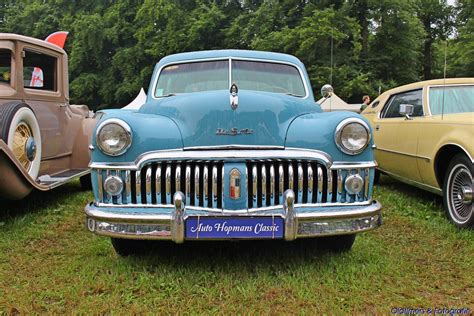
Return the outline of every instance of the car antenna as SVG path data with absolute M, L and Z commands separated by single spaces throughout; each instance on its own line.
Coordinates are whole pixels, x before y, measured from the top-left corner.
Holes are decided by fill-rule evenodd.
M 331 27 L 331 34 L 330 51 L 330 85 L 333 86 L 333 30 Z M 332 112 L 332 101 L 330 98 L 329 108 L 329 112 Z
M 442 105 L 441 120 L 443 120 L 444 115 L 445 97 L 446 81 L 447 63 L 447 47 L 448 43 L 446 38 L 445 45 L 445 54 L 444 66 L 443 85 L 443 90 Z

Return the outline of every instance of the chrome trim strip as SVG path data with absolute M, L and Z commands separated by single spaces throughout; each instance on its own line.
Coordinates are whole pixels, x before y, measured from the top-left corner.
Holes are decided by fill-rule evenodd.
M 294 172 L 293 167 L 290 162 L 288 169 L 288 175 L 289 185 L 289 189 L 294 190 Z
M 258 202 L 257 198 L 258 194 L 257 189 L 258 191 L 257 182 L 257 166 L 254 164 L 252 167 L 252 193 L 253 207 L 257 207 L 258 206 L 257 203 Z
M 218 179 L 217 172 L 217 167 L 214 165 L 213 164 L 212 171 L 212 182 L 211 186 L 212 192 L 212 208 L 217 208 L 218 194 L 218 187 L 217 183 Z
M 136 197 L 137 203 L 141 202 L 141 171 L 135 171 L 135 179 Z
M 335 161 L 337 162 L 333 162 L 333 163 L 330 167 L 331 170 L 344 169 L 353 169 L 370 168 L 374 168 L 378 166 L 377 162 L 375 161 L 354 162 L 347 162 Z
M 274 205 L 275 197 L 275 169 L 273 164 L 271 164 L 270 169 L 270 205 Z
M 275 146 L 253 145 L 244 145 L 232 144 L 231 145 L 227 145 L 205 146 L 194 146 L 184 147 L 183 150 L 186 151 L 196 151 L 217 150 L 283 150 L 286 148 L 283 146 Z
M 129 203 L 131 203 L 131 175 L 129 170 L 125 170 L 127 171 L 124 171 L 125 185 L 125 191 L 123 194 L 125 202 L 124 200 L 124 202 L 128 204 Z
M 234 214 L 242 214 L 255 213 L 282 209 L 282 205 L 275 205 L 273 206 L 262 207 L 258 207 L 247 209 L 239 209 L 235 210 L 231 209 L 215 209 L 207 207 L 191 206 L 186 206 L 186 210 L 199 211 L 209 212 L 211 214 L 223 214 L 223 213 L 231 215 Z M 311 208 L 342 207 L 363 206 L 367 205 L 373 202 L 373 199 L 368 201 L 349 203 L 333 202 L 335 203 L 325 203 L 295 204 L 295 208 L 300 208 L 304 209 Z M 116 208 L 120 209 L 125 208 L 133 209 L 140 208 L 149 209 L 147 208 L 162 209 L 166 209 L 173 208 L 173 204 L 158 204 L 154 205 L 148 204 L 119 205 L 109 203 L 94 203 L 94 206 L 98 207 L 111 208 Z
M 146 199 L 147 203 L 152 203 L 152 198 L 151 181 L 152 169 L 150 165 L 146 170 L 145 182 L 146 188 Z
M 209 204 L 208 205 L 209 199 L 209 177 L 208 166 L 206 165 L 204 165 L 203 172 L 203 195 L 204 205 L 206 208 Z
M 279 164 L 278 171 L 279 177 L 279 181 L 278 186 L 279 184 L 278 191 L 278 204 L 283 204 L 284 183 L 284 172 L 283 165 L 281 164 Z
M 342 170 L 338 169 L 340 170 L 337 170 L 337 200 L 340 201 L 342 197 L 343 189 L 343 179 Z
M 176 167 L 175 172 L 175 192 L 181 191 L 181 166 L 179 163 Z
M 332 158 L 327 154 L 317 150 L 308 150 L 296 148 L 289 148 L 282 150 L 249 150 L 209 151 L 183 151 L 182 149 L 174 150 L 166 150 L 144 153 L 137 158 L 134 163 L 127 162 L 125 163 L 107 163 L 95 162 L 90 164 L 90 167 L 95 169 L 104 168 L 102 169 L 139 170 L 147 163 L 152 160 L 180 161 L 187 160 L 221 160 L 246 161 L 250 157 L 257 160 L 264 159 L 308 160 L 316 160 L 324 165 L 328 168 L 332 166 Z
M 188 60 L 184 60 L 172 62 L 167 63 L 161 66 L 157 72 L 153 82 L 153 88 L 151 92 L 152 99 L 158 100 L 162 98 L 155 96 L 156 87 L 163 68 L 172 65 L 187 63 L 191 63 L 211 61 L 223 61 L 227 60 L 229 63 L 229 77 L 228 88 L 230 88 L 232 81 L 232 60 L 252 61 L 269 63 L 284 64 L 295 67 L 298 71 L 305 90 L 305 96 L 301 97 L 301 99 L 307 99 L 310 95 L 309 91 L 309 87 L 306 78 L 302 69 L 297 65 L 293 63 L 284 61 L 270 59 L 250 58 L 243 57 L 225 56 L 227 57 L 205 58 Z
M 298 163 L 297 170 L 297 178 L 298 186 L 297 191 L 297 201 L 298 203 L 302 203 L 303 199 L 303 169 L 301 163 Z
M 397 154 L 411 157 L 423 159 L 429 161 L 431 160 L 431 158 L 423 156 L 420 156 L 412 154 L 397 151 L 381 148 L 377 148 L 376 150 L 387 152 L 395 154 Z
M 332 172 L 331 170 L 327 170 L 327 201 L 331 202 L 332 201 L 333 191 L 333 181 Z
M 284 202 L 283 207 L 285 215 L 285 224 L 284 239 L 288 241 L 294 240 L 296 237 L 298 223 L 296 218 L 294 200 L 295 202 L 295 193 L 290 189 L 284 192 L 283 196 Z
M 156 197 L 157 203 L 161 203 L 161 196 L 162 192 L 161 191 L 162 175 L 162 171 L 161 164 L 158 164 L 155 174 L 155 185 Z
M 225 196 L 225 180 L 224 182 L 225 170 L 224 165 L 222 165 L 222 169 L 221 186 L 222 187 L 221 194 L 222 208 L 226 207 L 225 206 L 224 204 Z M 247 177 L 247 174 L 244 176 Z M 242 188 L 242 184 L 241 182 L 241 186 Z M 243 179 L 240 180 L 243 181 Z
M 323 184 L 324 180 L 322 168 L 318 165 L 317 168 L 317 184 L 318 188 L 317 197 L 317 201 L 318 203 L 322 203 L 323 191 Z
M 194 205 L 197 206 L 199 205 L 200 201 L 200 167 L 197 163 L 195 167 L 194 178 L 195 190 L 194 201 Z
M 191 205 L 191 168 L 189 164 L 185 166 L 185 189 L 186 201 L 186 205 Z
M 260 190 L 261 190 L 262 201 L 262 205 L 263 207 L 267 205 L 267 200 L 266 189 L 267 185 L 266 176 L 266 169 L 265 165 L 262 165 L 261 172 L 261 186 Z
M 169 165 L 166 167 L 165 174 L 165 193 L 166 195 L 165 200 L 167 204 L 171 204 L 172 203 L 171 198 L 171 168 Z
M 103 202 L 104 197 L 103 188 L 103 174 L 102 176 L 103 170 L 99 169 L 97 171 L 98 190 L 98 198 L 99 202 Z
M 369 198 L 369 194 L 370 176 L 370 169 L 368 168 L 367 167 L 364 171 L 365 175 L 364 190 L 364 198 L 367 200 Z
M 313 197 L 314 178 L 313 171 L 312 167 L 310 163 L 308 163 L 307 171 L 308 173 L 308 180 L 307 199 L 307 203 L 312 203 Z

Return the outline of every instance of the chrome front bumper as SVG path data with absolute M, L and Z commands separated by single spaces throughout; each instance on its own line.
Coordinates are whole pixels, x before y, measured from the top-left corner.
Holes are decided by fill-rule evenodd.
M 189 217 L 279 217 L 284 219 L 284 239 L 290 241 L 297 238 L 349 234 L 366 231 L 376 228 L 382 224 L 381 209 L 381 204 L 374 200 L 364 205 L 352 205 L 348 203 L 340 206 L 323 206 L 299 204 L 294 204 L 295 196 L 293 190 L 287 190 L 284 195 L 284 205 L 253 210 L 238 211 L 228 210 L 212 210 L 196 207 L 186 207 L 184 193 L 176 192 L 173 199 L 174 205 L 167 209 L 141 208 L 102 207 L 91 203 L 85 207 L 87 222 L 87 227 L 90 231 L 100 235 L 118 238 L 137 239 L 171 240 L 177 243 L 183 243 L 185 239 L 185 221 Z

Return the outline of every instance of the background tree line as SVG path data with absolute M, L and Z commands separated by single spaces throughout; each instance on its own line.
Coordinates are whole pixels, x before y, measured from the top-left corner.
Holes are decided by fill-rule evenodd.
M 443 77 L 446 46 L 447 50 L 447 77 L 474 76 L 474 0 L 457 0 L 454 5 L 449 5 L 446 0 L 186 0 L 147 0 L 143 1 L 125 0 L 0 0 L 0 32 L 11 32 L 41 38 L 59 30 L 69 31 L 70 35 L 65 48 L 69 55 L 71 102 L 87 104 L 96 109 L 106 107 L 120 107 L 133 99 L 141 87 L 147 88 L 154 65 L 163 57 L 173 53 L 197 50 L 231 48 L 277 51 L 297 55 L 307 66 L 315 93 L 319 96 L 319 88 L 324 84 L 332 81 L 338 95 L 350 102 L 359 103 L 363 94 L 378 95 L 378 91 L 420 80 Z M 331 49 L 333 53 L 333 67 L 331 79 Z

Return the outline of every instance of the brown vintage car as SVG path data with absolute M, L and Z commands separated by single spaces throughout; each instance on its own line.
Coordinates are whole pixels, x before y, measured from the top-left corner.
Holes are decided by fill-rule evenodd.
M 81 184 L 88 186 L 89 164 L 88 142 L 96 120 L 86 105 L 70 105 L 68 89 L 68 62 L 67 55 L 63 49 L 45 41 L 15 34 L 0 34 L 0 199 L 22 199 L 34 189 L 46 191 L 63 184 L 77 177 L 81 177 Z

